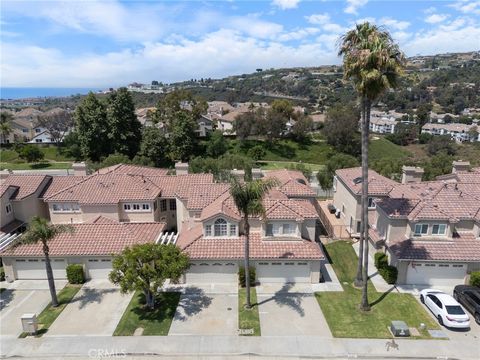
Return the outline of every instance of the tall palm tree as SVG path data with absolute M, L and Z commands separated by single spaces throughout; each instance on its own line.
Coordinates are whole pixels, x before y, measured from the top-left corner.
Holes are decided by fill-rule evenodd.
M 47 276 L 52 302 L 51 301 L 53 307 L 58 307 L 58 302 L 53 275 L 49 253 L 50 252 L 48 243 L 59 234 L 67 232 L 73 232 L 73 227 L 69 225 L 53 225 L 48 223 L 47 219 L 36 216 L 34 216 L 31 221 L 26 231 L 20 236 L 18 242 L 14 245 L 17 246 L 23 244 L 36 244 L 40 242 L 42 243 L 42 249 L 44 254 Z
M 245 270 L 246 296 L 246 308 L 251 308 L 250 293 L 250 277 L 249 268 L 250 270 L 249 255 L 250 229 L 249 218 L 251 216 L 263 216 L 265 212 L 262 201 L 266 193 L 278 184 L 277 180 L 273 178 L 268 178 L 264 180 L 259 179 L 248 182 L 241 182 L 234 178 L 233 177 L 231 186 L 230 193 L 239 212 L 243 219 L 244 224 L 245 242 L 244 250 L 245 254 L 244 264 Z
M 0 133 L 2 137 L 1 140 L 2 143 L 6 143 L 8 138 L 8 137 L 12 131 L 11 121 L 13 120 L 13 116 L 11 113 L 7 112 L 1 112 L 0 115 Z
M 359 258 L 355 283 L 362 286 L 362 301 L 360 307 L 364 310 L 369 310 L 368 297 L 368 237 L 368 150 L 370 115 L 372 103 L 385 91 L 390 88 L 395 88 L 405 63 L 405 57 L 386 30 L 375 25 L 366 22 L 361 24 L 357 24 L 355 28 L 349 31 L 340 38 L 339 55 L 343 56 L 344 78 L 352 80 L 360 98 L 362 117 L 361 121 L 362 143 L 362 185 L 361 208 L 361 224 Z

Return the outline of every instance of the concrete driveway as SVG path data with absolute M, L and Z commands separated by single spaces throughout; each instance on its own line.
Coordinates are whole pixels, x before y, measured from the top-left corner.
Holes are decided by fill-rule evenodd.
M 295 286 L 286 283 L 282 288 L 272 294 L 257 293 L 257 299 L 259 306 L 260 323 L 262 336 L 300 336 L 304 335 L 311 336 L 333 337 L 317 301 L 312 293 L 306 293 L 289 291 Z
M 236 335 L 238 330 L 238 297 L 237 290 L 224 293 L 215 292 L 207 293 L 206 288 L 196 287 L 189 287 L 182 295 L 169 331 L 169 335 Z
M 103 336 L 111 336 L 130 301 L 133 295 L 132 294 L 122 295 L 118 287 L 114 287 L 108 280 L 92 280 L 85 284 L 65 308 L 58 318 L 54 322 L 45 336 L 78 335 Z
M 21 315 L 28 313 L 34 313 L 38 315 L 51 301 L 50 294 L 47 281 L 37 280 L 24 280 L 11 283 L 2 283 L 2 287 L 6 289 L 0 295 L 0 299 L 4 302 L 0 309 L 0 336 L 9 336 L 16 337 L 23 332 L 21 321 Z M 61 290 L 65 285 L 66 281 L 57 281 L 56 286 L 57 292 Z

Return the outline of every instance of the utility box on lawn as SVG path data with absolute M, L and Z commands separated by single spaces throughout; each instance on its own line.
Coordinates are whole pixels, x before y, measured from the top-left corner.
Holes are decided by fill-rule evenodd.
M 21 318 L 22 326 L 23 331 L 30 334 L 34 334 L 37 332 L 38 328 L 38 322 L 36 316 L 36 314 L 23 314 Z
M 410 331 L 406 323 L 402 321 L 392 321 L 390 327 L 390 329 L 393 335 L 397 337 L 409 337 L 410 335 Z

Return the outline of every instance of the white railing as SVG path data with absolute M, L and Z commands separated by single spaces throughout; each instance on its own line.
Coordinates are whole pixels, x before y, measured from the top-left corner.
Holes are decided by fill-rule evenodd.
M 18 238 L 21 234 L 15 233 L 10 233 L 8 234 L 4 234 L 4 235 L 0 237 L 0 251 L 1 251 L 8 247 L 14 240 Z
M 160 235 L 156 242 L 158 244 L 166 245 L 171 244 L 176 244 L 176 242 L 178 238 L 178 234 L 177 234 L 174 232 L 169 233 L 167 232 Z

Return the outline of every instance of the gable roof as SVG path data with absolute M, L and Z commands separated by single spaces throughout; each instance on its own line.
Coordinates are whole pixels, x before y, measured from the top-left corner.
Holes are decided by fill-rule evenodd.
M 49 184 L 41 196 L 45 198 L 49 197 L 75 184 L 80 182 L 86 178 L 85 176 L 72 176 L 53 176 Z
M 295 200 L 291 199 L 285 200 L 274 200 L 268 199 L 264 201 L 265 213 L 266 218 L 270 220 L 289 220 L 302 221 L 306 219 L 315 219 L 319 217 L 313 205 L 309 201 L 303 200 Z
M 157 168 L 137 165 L 129 164 L 124 164 L 119 164 L 104 168 L 98 170 L 96 173 L 101 174 L 111 173 L 122 174 L 136 175 L 151 176 L 162 176 L 167 175 L 169 170 L 164 168 Z
M 371 195 L 387 195 L 394 187 L 400 184 L 390 179 L 379 174 L 376 171 L 368 169 L 368 187 L 369 185 L 368 194 Z M 362 174 L 361 167 L 338 169 L 335 173 L 338 179 L 340 179 L 355 195 L 361 194 L 362 182 Z M 357 179 L 359 181 L 353 181 Z
M 121 223 L 108 219 L 103 218 L 101 219 L 97 218 L 94 223 L 72 224 L 74 231 L 71 233 L 63 233 L 58 235 L 49 242 L 50 256 L 73 256 L 102 255 L 109 256 L 113 254 L 118 254 L 128 246 L 153 242 L 159 237 L 165 227 L 166 223 Z M 42 243 L 35 244 L 25 244 L 14 247 L 11 246 L 0 253 L 3 256 L 43 256 Z
M 316 195 L 312 188 L 308 185 L 309 183 L 301 171 L 283 169 L 281 170 L 276 170 L 268 171 L 266 175 L 267 178 L 276 178 L 280 183 L 275 189 L 279 191 L 284 194 L 288 197 L 315 197 Z
M 11 175 L 0 181 L 1 185 L 6 186 L 10 185 L 19 187 L 12 200 L 20 200 L 25 198 L 35 193 L 42 185 L 46 179 L 51 179 L 51 176 L 47 175 Z

